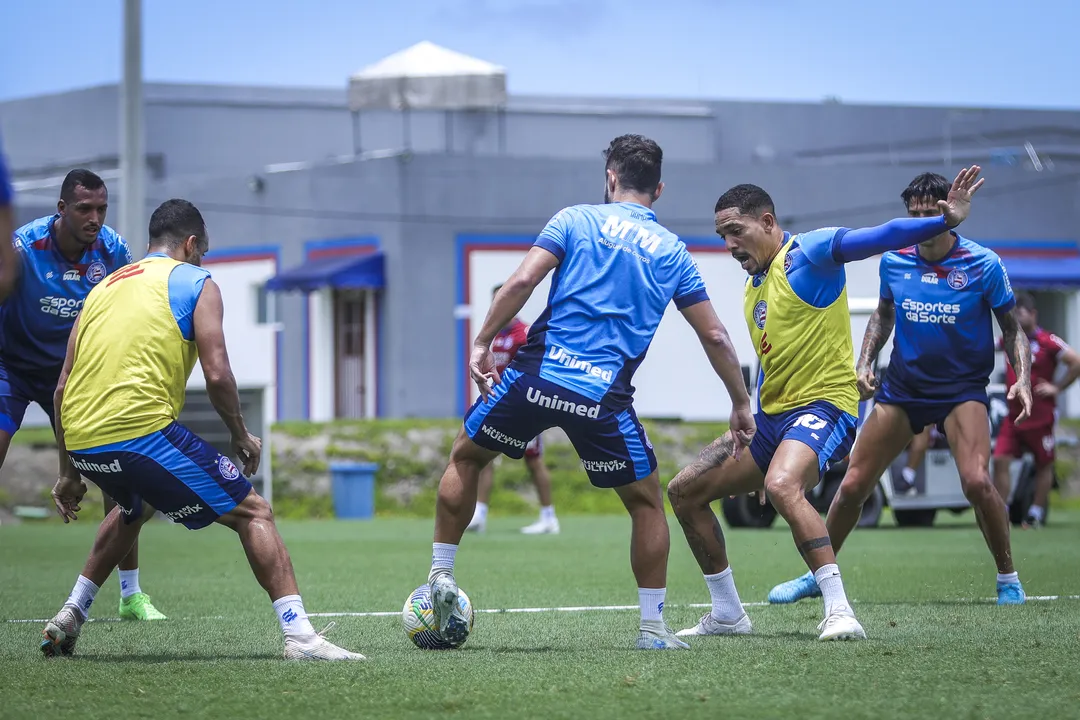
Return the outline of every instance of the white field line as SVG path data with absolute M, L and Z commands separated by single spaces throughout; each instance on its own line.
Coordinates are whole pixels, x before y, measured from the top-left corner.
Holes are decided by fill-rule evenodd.
M 475 613 L 482 614 L 544 613 L 553 612 L 578 612 L 627 611 L 640 609 L 638 605 L 611 605 L 607 606 L 578 606 L 490 609 L 476 609 Z M 309 617 L 332 618 L 344 618 L 392 617 L 401 615 L 399 611 L 331 612 L 308 613 Z M 1045 596 L 1028 596 L 1026 600 L 1043 602 L 1064 601 L 1080 601 L 1080 595 L 1047 595 Z M 665 605 L 665 609 L 692 608 L 698 609 L 712 607 L 709 603 L 681 604 Z M 7 619 L 3 621 L 9 624 L 32 623 L 46 623 L 49 619 Z M 987 603 L 996 602 L 995 598 L 959 599 L 956 603 Z M 204 621 L 230 619 L 225 616 L 212 616 L 195 618 L 171 618 L 169 619 Z M 771 605 L 766 602 L 744 602 L 743 607 L 765 607 Z M 120 618 L 92 618 L 89 622 L 121 622 Z M 859 604 L 857 600 L 852 603 Z

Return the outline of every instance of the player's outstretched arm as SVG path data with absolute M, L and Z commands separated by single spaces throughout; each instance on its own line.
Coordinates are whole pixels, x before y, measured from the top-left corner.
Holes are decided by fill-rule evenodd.
M 59 459 L 58 478 L 52 491 L 52 495 L 57 511 L 66 523 L 77 518 L 76 514 L 80 509 L 80 502 L 86 491 L 86 487 L 77 470 L 72 464 L 66 446 L 63 424 L 64 419 L 61 410 L 66 384 L 74 365 L 75 359 L 80 318 L 76 318 L 69 336 L 64 364 L 54 394 L 53 401 L 54 405 L 55 433 Z
M 733 404 L 731 428 L 736 443 L 735 450 L 749 445 L 756 430 L 750 406 L 750 399 L 743 381 L 741 366 L 727 330 L 717 316 L 710 300 L 705 300 L 681 309 L 683 316 L 695 331 L 714 370 L 726 387 Z
M 245 475 L 249 477 L 257 471 L 261 452 L 261 440 L 248 432 L 242 414 L 238 389 L 228 356 L 223 329 L 223 303 L 219 286 L 211 279 L 206 278 L 193 315 L 195 339 L 210 401 L 231 433 L 233 446 L 243 466 Z
M 814 264 L 840 264 L 862 260 L 890 251 L 900 249 L 924 242 L 958 226 L 969 216 L 972 196 L 982 187 L 984 179 L 977 179 L 981 169 L 978 165 L 960 171 L 950 189 L 947 200 L 938 201 L 943 215 L 929 218 L 898 218 L 874 227 L 837 231 L 829 244 L 817 243 L 804 244 L 803 250 Z
M 1019 400 L 1022 407 L 1021 414 L 1013 421 L 1018 425 L 1030 415 L 1032 404 L 1031 377 L 1031 363 L 1032 355 L 1028 338 L 1021 328 L 1015 314 L 1015 306 L 1011 305 L 1007 310 L 994 310 L 1003 335 L 1003 346 L 1009 361 L 1017 375 L 1017 382 L 1009 389 L 1008 400 Z
M 559 265 L 560 259 L 549 250 L 534 245 L 529 251 L 517 269 L 506 281 L 495 296 L 481 329 L 475 338 L 470 364 L 470 374 L 479 387 L 482 396 L 486 397 L 489 387 L 489 379 L 495 383 L 499 380 L 490 350 L 490 346 L 496 334 L 512 320 L 522 309 L 539 283 Z
M 857 365 L 858 386 L 861 399 L 866 400 L 872 397 L 878 386 L 878 380 L 873 372 L 874 364 L 887 340 L 891 336 L 895 323 L 895 304 L 893 300 L 881 297 L 877 307 L 869 320 L 865 331 L 859 359 Z

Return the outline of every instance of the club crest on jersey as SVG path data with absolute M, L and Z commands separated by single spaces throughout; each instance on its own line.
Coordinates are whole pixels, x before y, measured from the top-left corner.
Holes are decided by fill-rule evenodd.
M 760 300 L 755 306 L 753 312 L 753 318 L 755 323 L 759 329 L 764 329 L 767 312 L 767 304 L 765 300 Z
M 100 261 L 95 261 L 88 266 L 86 273 L 87 280 L 92 284 L 97 284 L 106 277 L 106 269 L 104 264 Z
M 234 480 L 238 478 L 240 474 L 238 469 L 232 461 L 227 456 L 220 456 L 218 463 L 218 468 L 221 475 L 228 480 Z
M 955 290 L 960 290 L 967 286 L 969 279 L 967 274 L 964 270 L 958 269 L 954 269 L 947 275 L 947 282 L 950 287 Z
M 784 264 L 784 272 L 787 273 L 790 271 L 793 261 L 792 256 L 790 252 L 788 252 L 785 257 Z

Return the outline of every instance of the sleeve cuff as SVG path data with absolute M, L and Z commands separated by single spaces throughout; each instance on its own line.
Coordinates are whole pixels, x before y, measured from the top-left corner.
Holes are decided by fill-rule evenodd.
M 691 292 L 687 294 L 674 299 L 676 307 L 680 311 L 686 308 L 704 301 L 710 300 L 705 287 Z
M 1010 297 L 1010 299 L 1001 305 L 994 308 L 993 309 L 995 313 L 1005 313 L 1010 311 L 1016 306 L 1016 302 L 1014 297 Z
M 552 253 L 561 262 L 565 257 L 565 249 L 555 241 L 550 238 L 543 236 L 539 236 L 534 243 L 534 247 L 539 247 Z
M 846 263 L 842 250 L 842 240 L 849 230 L 846 228 L 840 228 L 835 234 L 831 242 L 831 256 L 835 263 L 841 265 Z

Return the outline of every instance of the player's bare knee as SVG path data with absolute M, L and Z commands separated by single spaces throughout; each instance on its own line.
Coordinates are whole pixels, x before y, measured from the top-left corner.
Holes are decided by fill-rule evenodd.
M 963 491 L 966 497 L 973 506 L 982 502 L 991 501 L 999 497 L 996 489 L 990 479 L 989 473 L 977 470 L 961 475 L 961 482 Z
M 776 506 L 788 506 L 803 497 L 802 479 L 797 475 L 784 472 L 777 472 L 766 478 L 765 489 L 769 497 Z
M 667 494 L 669 502 L 674 513 L 681 518 L 686 516 L 707 503 L 701 496 L 701 483 L 695 483 L 695 479 L 681 473 L 670 481 L 667 487 Z
M 869 497 L 873 490 L 873 481 L 869 475 L 861 472 L 849 470 L 842 481 L 837 493 L 838 502 L 845 504 L 862 504 Z

